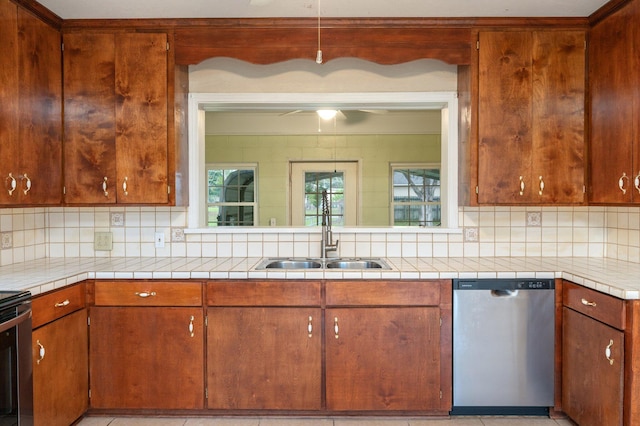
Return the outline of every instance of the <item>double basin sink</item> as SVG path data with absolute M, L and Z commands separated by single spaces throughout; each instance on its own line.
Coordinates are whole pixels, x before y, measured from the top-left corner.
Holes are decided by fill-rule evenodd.
M 267 269 L 392 269 L 382 259 L 349 258 L 329 258 L 325 259 L 307 258 L 274 258 L 264 260 L 256 269 L 262 270 Z

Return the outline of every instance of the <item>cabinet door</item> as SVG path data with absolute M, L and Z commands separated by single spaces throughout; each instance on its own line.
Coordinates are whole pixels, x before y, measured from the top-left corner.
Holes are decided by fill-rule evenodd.
M 12 182 L 17 174 L 16 167 L 17 160 L 18 122 L 19 99 L 18 82 L 18 35 L 17 6 L 9 0 L 0 0 L 0 38 L 3 42 L 3 50 L 0 56 L 0 111 L 0 179 L 2 179 L 2 186 L 0 186 L 0 204 L 12 204 L 17 203 L 18 193 L 12 190 Z
M 322 376 L 321 328 L 322 321 L 320 308 L 230 307 L 208 309 L 208 346 L 207 357 L 208 377 L 207 381 L 209 409 L 269 409 L 292 410 L 317 410 L 321 408 Z
M 564 412 L 581 426 L 611 426 L 622 425 L 623 415 L 624 343 L 624 336 L 622 332 L 565 307 L 563 313 L 562 405 Z
M 533 60 L 532 64 L 533 78 L 532 93 L 533 123 L 532 127 L 533 137 L 532 171 L 531 182 L 533 186 L 532 194 L 536 202 L 547 204 L 579 204 L 584 202 L 585 162 L 584 153 L 585 137 L 585 31 L 538 31 L 533 33 Z
M 116 112 L 117 197 L 119 203 L 127 203 L 164 204 L 168 203 L 168 163 L 167 104 L 168 100 L 167 85 L 167 34 L 151 33 L 126 33 L 116 35 L 115 74 Z
M 61 37 L 59 31 L 39 20 L 30 13 L 18 8 L 19 54 L 19 142 L 20 159 L 17 171 L 19 204 L 58 205 L 62 202 L 62 92 Z
M 583 31 L 500 31 L 479 33 L 479 101 L 478 202 L 482 204 L 578 204 L 584 202 L 584 142 L 585 36 Z
M 115 105 L 115 34 L 77 33 L 64 34 L 64 117 L 65 201 L 71 203 L 103 204 L 116 202 Z
M 76 421 L 86 410 L 88 406 L 88 344 L 87 311 L 83 309 L 39 328 L 33 331 L 32 339 L 33 349 L 34 424 L 45 426 L 66 426 Z
M 327 308 L 325 321 L 326 351 L 326 399 L 327 409 L 340 411 L 379 410 L 417 411 L 436 410 L 440 409 L 440 316 L 438 307 L 364 308 Z
M 639 90 L 638 85 L 640 62 L 638 51 L 639 46 L 634 46 L 634 42 L 640 39 L 639 29 L 637 23 L 640 19 L 640 2 L 627 2 L 623 8 L 595 25 L 591 30 L 589 50 L 589 63 L 591 102 L 590 187 L 590 201 L 594 203 L 623 203 L 640 202 L 640 197 L 634 188 L 635 177 L 640 175 L 638 114 Z
M 532 91 L 532 32 L 480 32 L 479 37 L 479 79 L 478 132 L 479 138 L 478 203 L 504 203 L 508 204 L 530 201 L 533 197 L 533 183 L 531 179 L 532 149 L 533 144 L 531 95 Z
M 91 308 L 90 348 L 91 407 L 110 409 L 200 409 L 204 407 L 204 359 L 203 312 L 201 308 L 106 307 Z

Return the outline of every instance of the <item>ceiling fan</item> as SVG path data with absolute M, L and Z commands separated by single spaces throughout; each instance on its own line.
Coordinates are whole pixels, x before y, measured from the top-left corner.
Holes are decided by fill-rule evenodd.
M 317 110 L 294 110 L 286 112 L 280 114 L 280 116 L 287 116 L 300 113 L 304 113 L 315 112 L 321 120 L 326 120 L 342 120 L 353 123 L 365 120 L 368 114 L 385 114 L 389 111 L 385 110 L 352 109 L 319 109 Z

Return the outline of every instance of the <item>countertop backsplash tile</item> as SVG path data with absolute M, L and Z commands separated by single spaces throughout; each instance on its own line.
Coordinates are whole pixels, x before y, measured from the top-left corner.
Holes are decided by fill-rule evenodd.
M 46 258 L 99 258 L 128 257 L 172 258 L 229 257 L 313 257 L 319 255 L 320 235 L 319 228 L 309 232 L 275 232 L 270 228 L 268 232 L 195 234 L 187 232 L 187 209 L 182 207 L 114 207 L 0 208 L 0 229 L 3 244 L 0 249 L 0 266 Z M 355 257 L 451 257 L 601 257 L 640 263 L 640 207 L 463 207 L 459 209 L 460 233 L 390 232 L 349 232 L 334 228 L 334 237 L 340 240 L 339 255 Z M 113 243 L 112 251 L 96 251 L 93 242 L 96 232 L 111 232 Z M 165 234 L 165 246 L 157 249 L 153 238 L 158 231 Z

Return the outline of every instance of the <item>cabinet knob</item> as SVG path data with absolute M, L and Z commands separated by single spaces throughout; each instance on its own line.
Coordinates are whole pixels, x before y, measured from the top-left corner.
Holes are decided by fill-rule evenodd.
M 525 184 L 523 177 L 524 176 L 520 176 L 519 179 L 519 185 L 520 189 L 519 194 L 522 196 L 524 194 Z
M 339 330 L 338 317 L 335 317 L 334 320 L 334 330 L 335 338 L 338 339 L 339 337 Z
M 308 337 L 311 338 L 312 336 L 313 329 L 312 322 L 312 316 L 309 316 L 308 319 L 307 332 L 308 330 Z
M 128 195 L 128 177 L 125 177 L 123 181 L 122 188 L 125 196 Z

